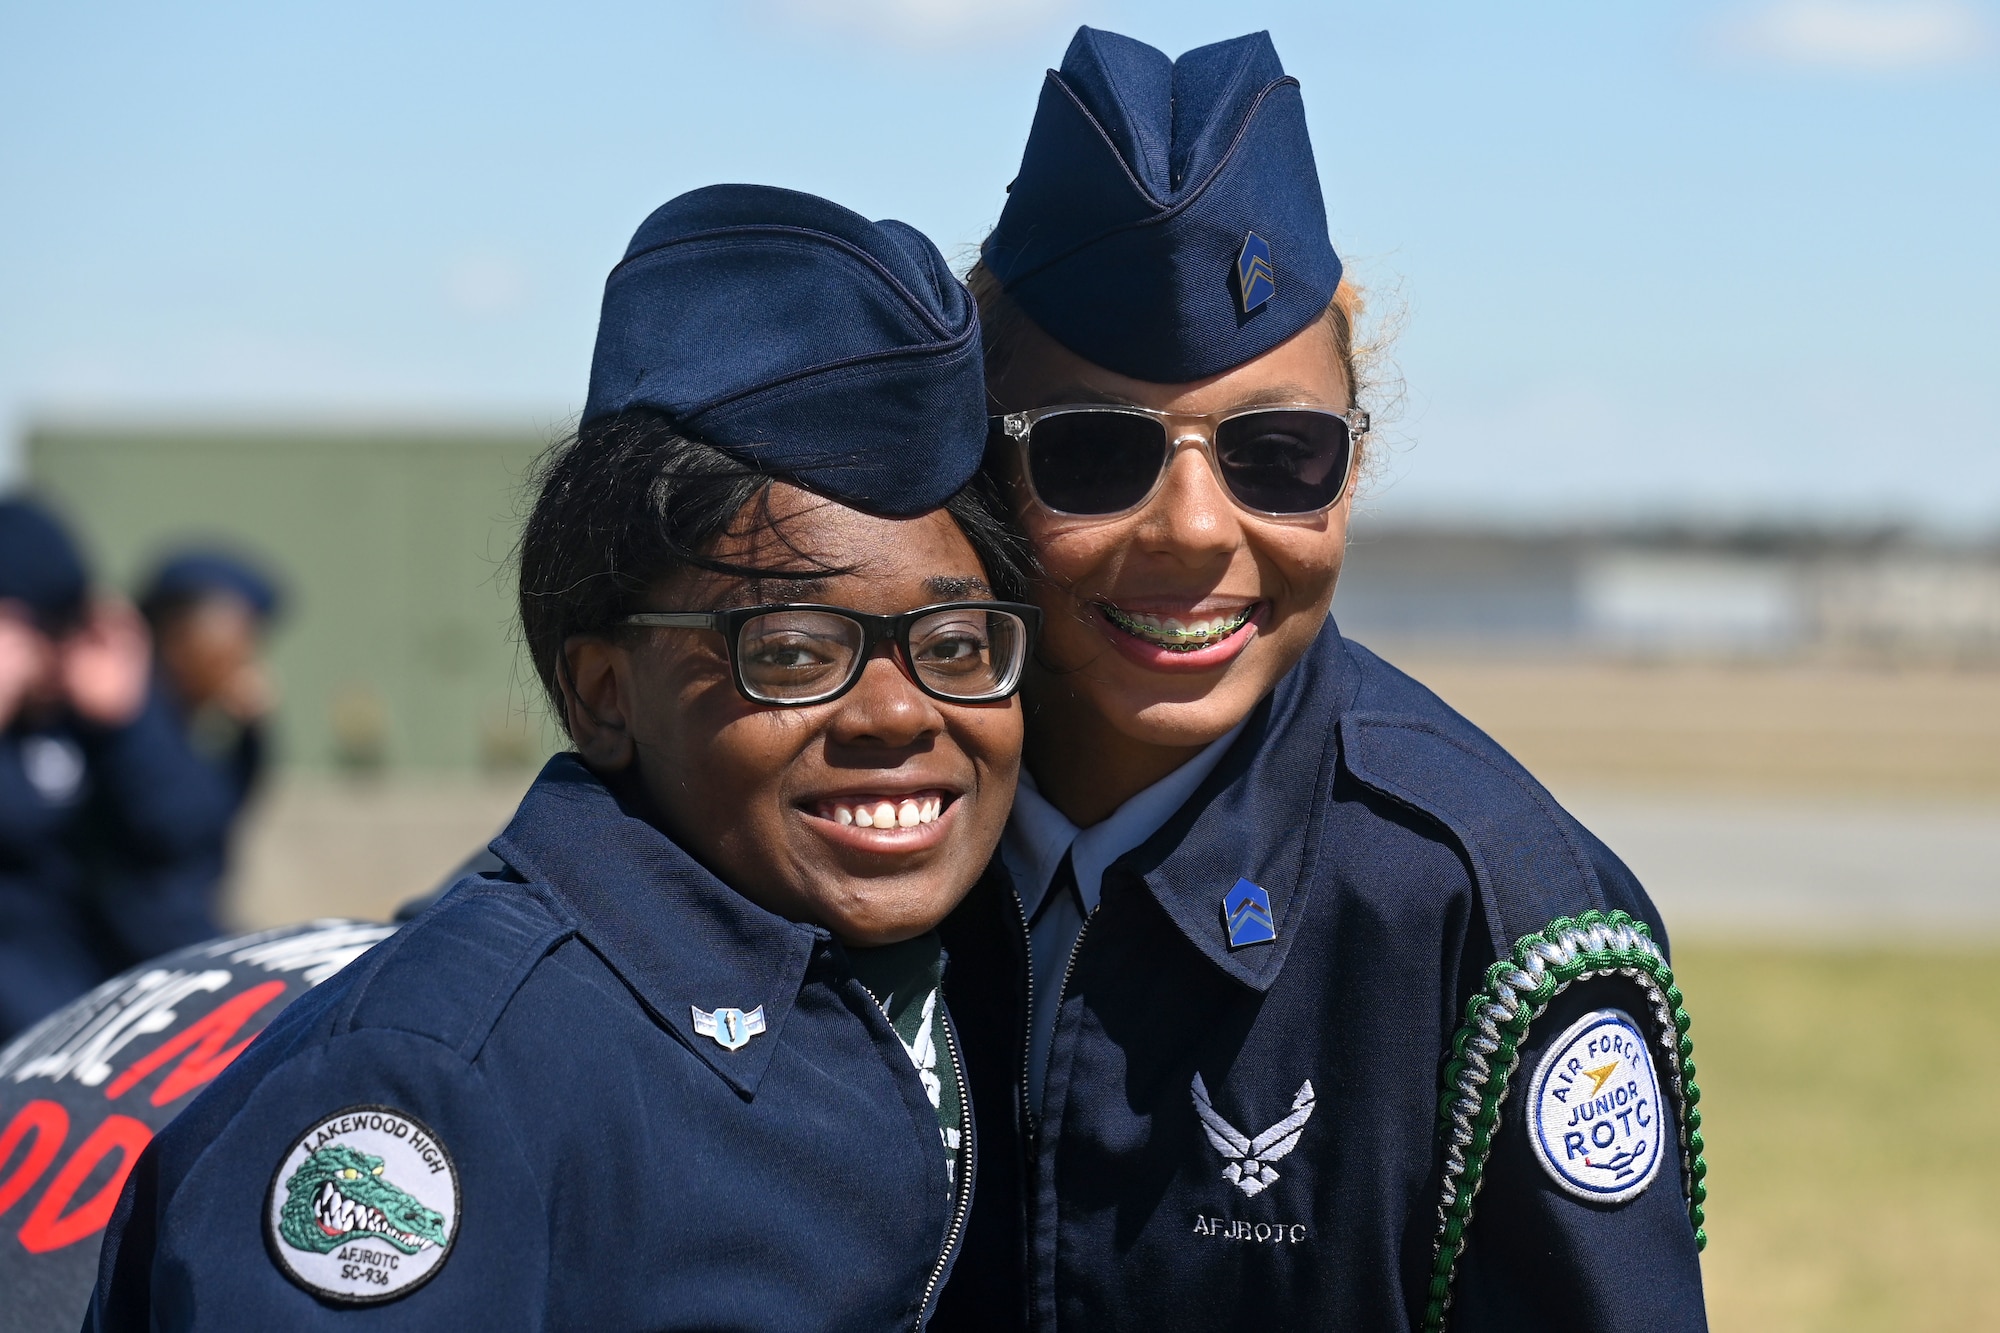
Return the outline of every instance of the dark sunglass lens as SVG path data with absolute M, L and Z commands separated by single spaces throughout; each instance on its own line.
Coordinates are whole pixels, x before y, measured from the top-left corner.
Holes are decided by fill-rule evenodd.
M 909 638 L 911 662 L 926 686 L 939 694 L 958 699 L 990 699 L 1010 693 L 1017 682 L 1025 660 L 1027 637 L 1024 622 L 1013 613 L 966 608 L 956 608 L 927 616 L 911 627 Z
M 1160 473 L 1166 453 L 1167 434 L 1161 422 L 1141 415 L 1111 411 L 1074 411 L 1044 417 L 1032 426 L 1027 450 L 1029 477 L 1037 498 L 1052 510 L 1075 515 L 1114 514 L 1134 507 L 1147 495 Z
M 1233 495 L 1248 508 L 1275 514 L 1303 514 L 1321 511 L 1338 501 L 1347 479 L 1351 454 L 1351 437 L 1345 420 L 1328 413 L 1277 409 L 1247 413 L 1224 421 L 1217 430 L 1215 448 L 1223 477 Z

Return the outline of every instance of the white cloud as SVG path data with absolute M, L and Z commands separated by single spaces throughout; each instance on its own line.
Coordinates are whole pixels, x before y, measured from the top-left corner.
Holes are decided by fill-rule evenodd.
M 1894 73 L 1958 66 L 1982 59 L 1993 47 L 1991 25 L 1982 10 L 1966 0 L 1779 0 L 1720 23 L 1714 33 L 1718 50 L 1726 56 L 1809 68 L 1880 73 Z
M 1017 35 L 1064 19 L 1079 7 L 1079 0 L 772 0 L 781 15 L 822 27 L 846 30 L 905 46 L 948 46 Z

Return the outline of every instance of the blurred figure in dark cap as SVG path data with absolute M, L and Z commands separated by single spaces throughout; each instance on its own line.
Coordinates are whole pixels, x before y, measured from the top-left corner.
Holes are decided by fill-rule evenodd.
M 143 619 L 122 600 L 93 597 L 83 556 L 55 516 L 33 500 L 0 500 L 0 1041 L 133 963 L 214 935 L 212 907 L 232 801 L 224 779 L 194 752 L 153 680 L 151 643 Z
M 268 752 L 267 716 L 275 699 L 262 659 L 264 639 L 282 604 L 275 582 L 246 559 L 223 551 L 194 549 L 173 553 L 163 559 L 141 593 L 139 606 L 152 632 L 159 679 L 183 724 L 192 747 L 217 767 L 230 785 L 233 814 L 238 814 L 262 777 Z

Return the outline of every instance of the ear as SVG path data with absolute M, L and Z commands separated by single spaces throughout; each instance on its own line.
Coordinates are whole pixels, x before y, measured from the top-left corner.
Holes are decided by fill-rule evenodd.
M 632 764 L 636 752 L 629 727 L 632 681 L 628 651 L 607 640 L 592 636 L 577 636 L 564 643 L 560 664 L 568 729 L 578 752 L 590 768 L 601 773 L 621 772 Z

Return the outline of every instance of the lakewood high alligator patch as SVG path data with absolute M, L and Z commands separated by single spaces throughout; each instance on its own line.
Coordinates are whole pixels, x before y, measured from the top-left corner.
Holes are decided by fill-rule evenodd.
M 266 1206 L 267 1239 L 276 1261 L 292 1282 L 319 1297 L 346 1304 L 366 1304 L 402 1297 L 433 1277 L 447 1258 L 457 1231 L 459 1187 L 454 1163 L 444 1145 L 418 1120 L 387 1106 L 361 1105 L 346 1108 L 309 1127 L 292 1146 L 273 1178 Z
M 1535 1071 L 1530 1091 L 1528 1130 L 1536 1155 L 1557 1185 L 1577 1197 L 1608 1203 L 1622 1202 L 1642 1193 L 1657 1175 L 1671 1109 L 1663 1105 L 1652 1057 L 1639 1025 L 1624 1010 L 1604 1009 L 1585 1015 L 1557 1038 Z

